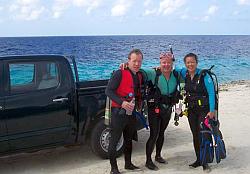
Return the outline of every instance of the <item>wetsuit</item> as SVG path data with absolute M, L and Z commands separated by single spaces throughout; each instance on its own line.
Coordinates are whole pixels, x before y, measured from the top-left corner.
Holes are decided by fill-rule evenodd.
M 118 89 L 123 77 L 122 76 L 122 72 L 121 70 L 117 70 L 109 81 L 108 85 L 105 92 L 108 97 L 114 102 L 116 103 L 116 106 L 112 106 L 111 109 L 111 123 L 110 127 L 111 131 L 110 130 L 111 135 L 109 147 L 108 152 L 109 150 L 110 165 L 111 163 L 111 170 L 116 170 L 117 168 L 118 170 L 116 157 L 117 157 L 116 147 L 120 138 L 123 132 L 124 144 L 124 148 L 125 166 L 131 164 L 132 144 L 132 139 L 133 139 L 137 140 L 136 123 L 136 117 L 132 115 L 126 115 L 126 111 L 123 109 L 121 109 L 122 101 L 123 103 L 124 98 L 123 98 L 117 94 L 117 89 Z M 135 109 L 138 105 L 139 98 L 138 94 L 140 91 L 140 82 L 138 74 L 133 74 L 130 70 L 126 70 L 129 71 L 132 77 L 133 81 L 133 88 L 135 96 Z
M 160 91 L 160 99 L 158 108 L 156 108 L 156 105 L 151 103 L 149 98 L 148 103 L 148 118 L 150 130 L 150 136 L 146 144 L 146 157 L 147 159 L 146 164 L 148 164 L 152 163 L 152 161 L 151 157 L 155 144 L 156 146 L 156 157 L 161 157 L 161 152 L 164 141 L 164 133 L 169 123 L 171 117 L 172 107 L 172 101 L 170 101 L 176 91 L 177 83 L 176 77 L 174 76 L 173 72 L 171 72 L 169 80 L 168 81 L 162 73 L 159 76 L 158 82 L 157 86 Z M 156 72 L 154 69 L 144 69 L 140 71 L 142 71 L 145 77 L 145 81 L 150 81 L 154 84 L 155 84 Z M 154 96 L 157 94 L 153 94 Z M 155 109 L 159 109 L 158 111 Z
M 198 165 L 199 164 L 200 150 L 200 126 L 201 122 L 203 122 L 208 112 L 214 112 L 215 110 L 215 96 L 214 85 L 212 80 L 210 76 L 207 74 L 203 77 L 200 79 L 200 83 L 198 86 L 197 84 L 201 70 L 197 68 L 194 76 L 192 80 L 191 78 L 187 70 L 188 69 L 183 68 L 181 71 L 181 75 L 185 80 L 185 90 L 187 94 L 187 97 L 186 97 L 188 105 L 187 104 L 188 110 L 188 119 L 190 127 L 193 137 L 193 143 L 197 159 L 196 161 Z M 205 138 L 211 139 L 211 135 L 206 135 L 207 137 Z M 200 100 L 200 102 L 197 101 Z

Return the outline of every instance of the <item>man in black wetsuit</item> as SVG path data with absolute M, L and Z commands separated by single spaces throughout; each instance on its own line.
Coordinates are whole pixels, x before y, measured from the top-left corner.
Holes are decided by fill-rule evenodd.
M 142 64 L 143 56 L 142 52 L 138 49 L 133 49 L 128 56 L 128 68 L 123 70 L 119 70 L 115 71 L 109 82 L 105 92 L 108 97 L 112 100 L 111 115 L 111 126 L 110 124 L 111 132 L 111 136 L 109 146 L 109 155 L 111 167 L 111 174 L 120 174 L 117 164 L 117 160 L 116 159 L 117 155 L 116 151 L 116 147 L 120 138 L 123 132 L 124 142 L 124 151 L 125 165 L 125 169 L 130 170 L 140 169 L 131 162 L 132 146 L 132 140 L 137 137 L 136 126 L 136 118 L 132 112 L 136 109 L 140 109 L 141 105 L 141 85 L 143 80 L 142 77 L 143 77 L 139 70 Z

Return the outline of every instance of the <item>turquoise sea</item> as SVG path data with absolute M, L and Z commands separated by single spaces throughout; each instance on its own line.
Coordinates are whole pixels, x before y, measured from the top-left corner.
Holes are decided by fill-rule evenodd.
M 209 35 L 181 36 L 142 35 L 144 36 L 75 36 L 53 37 L 0 37 L 0 56 L 13 55 L 47 54 L 59 54 L 68 56 L 73 55 L 76 59 L 80 76 L 80 80 L 88 80 L 107 79 L 110 77 L 110 73 L 118 67 L 120 63 L 126 61 L 128 52 L 133 48 L 140 48 L 144 54 L 144 58 L 143 67 L 153 67 L 159 65 L 159 53 L 168 50 L 168 45 L 171 44 L 176 58 L 175 66 L 180 67 L 184 66 L 183 62 L 183 58 L 187 53 L 192 52 L 199 56 L 199 68 L 208 68 L 212 65 L 215 65 L 214 72 L 218 75 L 219 83 L 224 83 L 239 80 L 250 80 L 250 36 L 241 36 L 225 35 L 221 36 L 217 35 L 207 36 Z

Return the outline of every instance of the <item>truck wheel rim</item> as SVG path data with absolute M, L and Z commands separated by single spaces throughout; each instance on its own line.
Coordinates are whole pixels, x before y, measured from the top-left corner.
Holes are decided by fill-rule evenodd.
M 110 134 L 110 130 L 111 129 L 107 128 L 104 130 L 103 131 L 100 138 L 100 144 L 102 148 L 105 152 L 108 152 L 109 140 L 111 135 Z M 123 144 L 123 135 L 122 135 L 117 145 L 116 150 L 118 151 L 122 148 Z

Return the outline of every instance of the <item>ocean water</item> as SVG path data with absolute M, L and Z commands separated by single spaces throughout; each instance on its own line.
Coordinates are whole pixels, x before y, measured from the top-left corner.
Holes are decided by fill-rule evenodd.
M 80 79 L 80 80 L 85 81 L 101 79 L 109 79 L 112 71 L 118 68 L 119 64 L 127 60 L 127 55 L 132 48 L 137 48 L 141 49 L 144 55 L 143 68 L 147 68 L 154 67 L 159 65 L 159 53 L 168 50 L 168 45 L 171 44 L 176 58 L 175 67 L 184 67 L 183 58 L 187 53 L 193 52 L 198 55 L 200 68 L 208 68 L 212 65 L 216 65 L 213 70 L 217 75 L 220 83 L 222 83 L 239 80 L 250 80 L 250 36 L 176 36 L 158 36 L 146 35 L 144 36 L 76 36 L 54 37 L 14 37 L 10 38 L 6 37 L 0 37 L 0 56 L 13 55 L 49 54 L 58 54 L 68 56 L 75 56 L 77 63 Z

